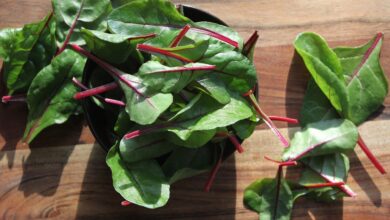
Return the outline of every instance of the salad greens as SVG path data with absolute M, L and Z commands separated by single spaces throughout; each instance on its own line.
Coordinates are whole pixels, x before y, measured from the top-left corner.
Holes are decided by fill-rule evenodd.
M 301 131 L 296 132 L 289 147 L 285 149 L 280 162 L 266 157 L 265 158 L 279 164 L 277 175 L 275 179 L 264 179 L 256 181 L 246 188 L 244 195 L 244 204 L 250 209 L 259 213 L 261 219 L 290 219 L 293 203 L 298 197 L 302 196 L 316 200 L 328 202 L 338 200 L 345 196 L 357 196 L 345 183 L 350 167 L 348 158 L 346 154 L 353 150 L 357 142 L 369 158 L 382 174 L 387 173 L 364 143 L 358 132 L 357 127 L 383 103 L 388 91 L 387 81 L 379 63 L 379 55 L 382 42 L 383 34 L 379 33 L 373 39 L 363 46 L 352 48 L 344 47 L 330 48 L 322 37 L 314 33 L 300 33 L 294 43 L 295 49 L 301 56 L 312 77 L 308 84 L 300 117 Z M 293 166 L 298 164 L 302 166 L 302 172 L 299 180 L 295 182 L 282 179 L 282 166 Z
M 3 68 L 4 78 L 9 94 L 2 98 L 2 102 L 26 101 L 29 111 L 24 140 L 30 143 L 43 130 L 52 125 L 64 123 L 73 115 L 81 113 L 78 100 L 89 98 L 98 106 L 115 117 L 110 128 L 116 134 L 116 142 L 108 153 L 106 161 L 112 172 L 114 189 L 125 199 L 124 205 L 132 203 L 149 208 L 157 208 L 165 205 L 169 198 L 170 183 L 211 170 L 210 176 L 205 185 L 206 192 L 210 189 L 227 148 L 235 148 L 241 154 L 244 150 L 240 142 L 251 135 L 257 125 L 265 121 L 285 146 L 288 142 L 280 133 L 270 119 L 261 109 L 253 92 L 257 82 L 256 70 L 253 61 L 254 48 L 259 35 L 255 32 L 245 43 L 236 31 L 228 27 L 206 21 L 196 22 L 185 16 L 174 4 L 166 0 L 128 0 L 112 1 L 104 0 L 97 2 L 90 0 L 52 0 L 53 11 L 40 22 L 29 24 L 22 28 L 0 30 L 0 55 L 4 62 Z M 87 86 L 80 82 L 87 59 L 96 64 Z

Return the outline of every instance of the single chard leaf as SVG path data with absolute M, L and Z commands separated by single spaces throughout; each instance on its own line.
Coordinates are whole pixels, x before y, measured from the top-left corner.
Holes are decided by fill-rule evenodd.
M 253 133 L 256 127 L 260 122 L 260 120 L 254 114 L 254 117 L 247 119 L 239 121 L 232 125 L 233 128 L 238 137 L 243 140 L 251 136 Z
M 280 179 L 279 185 L 277 179 L 269 179 L 265 178 L 267 179 L 258 180 L 254 182 L 245 189 L 244 194 L 244 202 L 245 206 L 254 211 L 259 212 L 259 219 L 271 219 L 286 220 L 290 219 L 291 214 L 294 200 L 300 196 L 298 195 L 294 195 L 290 188 L 288 184 L 284 179 Z
M 307 32 L 298 35 L 294 42 L 294 46 L 296 50 L 301 56 L 306 66 L 316 83 L 327 97 L 334 107 L 340 114 L 344 114 L 348 105 L 347 90 L 344 81 L 344 77 L 342 73 L 342 67 L 336 53 L 331 50 L 323 38 L 314 33 Z
M 171 117 L 168 121 L 172 121 L 174 120 L 181 115 L 186 112 L 191 110 L 194 106 L 196 104 L 197 104 L 200 99 L 202 95 L 200 92 L 199 94 L 198 94 L 191 99 L 188 104 L 181 108 L 175 115 Z
M 159 116 L 172 104 L 173 100 L 172 94 L 156 93 L 158 94 L 149 95 L 147 92 L 147 88 L 139 78 L 135 76 L 128 74 L 121 73 L 121 76 L 128 82 L 119 81 L 120 86 L 125 94 L 126 100 L 126 110 L 129 115 L 131 120 L 139 124 L 143 125 L 150 124 L 154 123 Z M 133 89 L 129 87 L 129 83 L 133 85 Z
M 152 160 L 141 161 L 136 163 L 128 163 L 122 160 L 118 152 L 116 147 L 112 147 L 108 153 L 106 159 L 106 163 L 111 169 L 114 188 L 124 199 L 132 203 L 151 209 L 164 206 L 168 201 L 170 193 L 170 187 L 166 180 L 165 176 L 159 165 L 156 161 Z
M 106 30 L 107 26 L 105 19 L 108 14 L 111 10 L 111 5 L 109 0 L 101 0 L 97 1 L 93 0 L 52 0 L 55 17 L 57 25 L 57 30 L 56 32 L 58 44 L 61 45 L 60 52 L 64 50 L 68 43 L 71 43 L 81 45 L 85 44 L 85 43 L 81 36 L 80 32 L 82 27 L 89 29 L 97 30 L 102 31 Z
M 338 56 L 342 67 L 342 72 L 346 83 L 349 102 L 348 111 L 344 113 L 345 117 L 358 125 L 365 121 L 369 115 L 370 115 L 381 106 L 388 92 L 388 85 L 387 80 L 380 65 L 379 58 L 381 47 L 383 40 L 383 34 L 379 32 L 373 39 L 363 46 L 351 48 L 345 47 L 339 47 L 334 49 L 335 54 Z
M 340 119 L 335 119 L 331 120 L 323 121 L 308 124 L 302 131 L 296 132 L 291 142 L 290 147 L 286 148 L 281 159 L 285 161 L 295 160 L 311 156 L 330 154 L 338 152 L 349 152 L 353 150 L 356 144 L 358 137 L 358 132 L 356 126 L 348 120 Z
M 147 89 L 155 92 L 172 93 L 178 93 L 191 82 L 195 79 L 200 77 L 205 74 L 213 70 L 216 66 L 206 64 L 198 63 L 190 63 L 183 66 L 169 67 L 164 65 L 159 62 L 155 61 L 150 61 L 143 64 L 140 68 L 138 72 L 138 76 L 142 79 L 143 83 L 149 88 Z
M 169 141 L 177 145 L 186 147 L 191 148 L 197 148 L 202 147 L 207 143 L 214 137 L 216 133 L 216 129 L 212 129 L 210 130 L 204 130 L 196 131 L 192 132 L 190 136 L 185 141 L 180 139 L 178 136 L 172 133 L 168 133 L 167 138 Z
M 253 113 L 251 109 L 243 98 L 234 94 L 231 94 L 231 101 L 227 104 L 223 106 L 217 103 L 211 98 L 206 96 L 202 96 L 200 101 L 188 111 L 179 116 L 166 130 L 175 133 L 179 138 L 183 140 L 187 140 L 191 135 L 194 131 L 209 130 L 216 128 L 229 126 L 241 120 L 251 117 Z
M 126 109 L 122 109 L 119 113 L 116 121 L 114 127 L 114 132 L 120 137 L 122 137 L 128 132 L 136 126 L 136 124 L 130 120 L 129 116 L 125 110 Z
M 336 153 L 327 155 L 304 158 L 301 161 L 306 167 L 303 172 L 299 181 L 299 185 L 308 186 L 314 184 L 322 183 L 326 182 L 333 183 L 346 182 L 349 169 L 349 160 L 347 156 L 341 153 Z M 333 201 L 341 198 L 346 193 L 350 195 L 354 195 L 351 189 L 346 185 L 342 185 L 337 188 L 328 187 L 315 189 L 310 189 L 307 196 L 313 197 L 317 200 L 324 201 Z
M 301 109 L 299 121 L 302 127 L 305 127 L 307 124 L 324 120 L 328 120 L 332 119 L 341 118 L 337 112 L 333 107 L 327 98 L 323 93 L 317 85 L 313 79 L 309 80 L 304 99 Z
M 176 148 L 172 153 L 167 159 L 162 166 L 163 171 L 168 178 L 170 183 L 173 183 L 179 180 L 200 174 L 206 172 L 211 169 L 216 162 L 218 154 L 217 147 L 211 144 L 209 144 L 203 147 L 194 149 L 184 148 Z
M 120 142 L 119 147 L 119 151 L 123 160 L 128 163 L 137 162 L 142 160 L 146 160 L 155 158 L 163 155 L 168 153 L 178 147 L 176 144 L 171 143 L 164 139 L 164 133 L 158 133 L 156 134 L 152 134 L 136 137 L 137 138 L 127 139 L 123 138 Z
M 226 104 L 230 102 L 230 95 L 224 84 L 219 78 L 218 73 L 211 73 L 204 76 L 202 76 L 196 79 L 194 84 L 192 86 L 196 89 L 208 95 L 213 98 L 221 104 Z
M 4 53 L 4 63 L 3 67 L 4 79 L 10 94 L 14 93 L 17 90 L 26 92 L 36 74 L 44 67 L 49 64 L 55 52 L 56 48 L 54 34 L 55 27 L 53 22 L 51 22 L 51 14 L 39 22 L 26 25 L 21 29 L 10 29 L 3 31 L 4 34 L 0 34 L 0 42 L 5 45 L 0 47 L 5 48 L 0 50 L 0 55 Z
M 44 129 L 52 125 L 64 123 L 78 108 L 78 104 L 76 100 L 73 99 L 73 95 L 77 92 L 77 88 L 72 83 L 72 77 L 80 78 L 81 77 L 86 59 L 71 50 L 65 50 L 64 52 L 52 60 L 51 64 L 47 66 L 39 72 L 32 82 L 27 94 L 27 102 L 29 110 L 28 120 L 24 135 L 24 139 L 30 142 Z

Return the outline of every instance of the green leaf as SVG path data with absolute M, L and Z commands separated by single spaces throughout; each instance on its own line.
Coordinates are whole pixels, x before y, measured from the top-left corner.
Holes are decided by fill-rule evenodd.
M 126 109 L 122 109 L 119 113 L 115 124 L 114 127 L 114 132 L 120 137 L 122 137 L 133 128 L 136 124 L 130 120 L 129 116 L 125 110 Z
M 335 52 L 331 50 L 323 38 L 315 33 L 306 32 L 299 34 L 295 40 L 294 45 L 295 49 L 301 56 L 306 66 L 316 83 L 331 102 L 334 108 L 341 114 L 345 113 L 348 103 L 347 90 L 344 81 L 344 77 L 342 73 L 342 67 L 338 58 Z
M 224 84 L 219 78 L 218 74 L 216 73 L 210 73 L 195 80 L 196 83 L 194 83 L 193 87 L 206 94 L 213 98 L 221 104 L 226 104 L 230 102 L 230 95 Z
M 335 119 L 340 117 L 327 98 L 322 92 L 320 88 L 316 85 L 315 80 L 309 80 L 300 114 L 299 122 L 304 128 L 307 124 L 320 121 L 325 120 Z
M 152 209 L 164 206 L 168 202 L 170 191 L 170 187 L 163 172 L 157 162 L 153 160 L 142 161 L 135 163 L 128 163 L 122 160 L 116 148 L 117 147 L 112 147 L 108 153 L 106 159 L 106 163 L 111 169 L 114 188 L 124 199 L 138 205 Z
M 205 130 L 195 131 L 191 133 L 191 134 L 185 141 L 179 138 L 176 134 L 170 133 L 168 133 L 167 138 L 169 141 L 177 145 L 186 147 L 191 148 L 197 148 L 202 147 L 214 137 L 216 133 L 216 129 L 213 129 L 209 130 Z
M 348 158 L 346 155 L 339 153 L 324 155 L 322 156 L 310 157 L 300 160 L 306 167 L 302 173 L 301 178 L 300 176 L 299 184 L 304 186 L 321 183 L 330 182 L 336 183 L 339 182 L 346 182 L 348 173 L 350 167 Z M 319 201 L 333 201 L 339 199 L 346 195 L 339 188 L 331 187 L 323 187 L 325 188 L 309 189 L 307 196 L 315 199 Z M 343 187 L 350 191 L 348 186 L 344 185 Z
M 154 33 L 158 35 L 163 35 L 171 31 L 184 26 L 192 21 L 178 12 L 175 7 L 174 4 L 169 1 L 161 0 L 135 0 L 121 7 L 114 9 L 108 17 L 108 25 L 111 32 L 118 34 L 132 35 L 135 36 L 144 35 Z
M 146 86 L 143 83 L 141 79 L 135 76 L 121 72 L 121 76 L 125 79 L 132 84 L 135 89 L 130 88 L 129 86 L 122 81 L 118 81 L 125 95 L 126 99 L 126 110 L 129 115 L 131 120 L 139 124 L 143 125 L 150 124 L 154 123 L 159 116 L 172 104 L 173 100 L 173 96 L 170 94 L 159 93 L 155 94 L 148 94 Z
M 291 214 L 294 200 L 298 196 L 294 196 L 288 184 L 284 179 L 280 179 L 280 184 L 278 189 L 277 179 L 269 179 L 265 178 L 267 179 L 258 180 L 254 182 L 245 189 L 244 194 L 244 202 L 245 206 L 254 211 L 259 212 L 259 219 L 271 219 L 286 220 L 290 219 Z
M 138 75 L 143 81 L 143 83 L 147 86 L 149 90 L 156 92 L 171 93 L 178 93 L 191 82 L 195 79 L 200 77 L 205 74 L 206 74 L 212 70 L 208 69 L 214 66 L 200 63 L 190 63 L 183 66 L 171 67 L 166 66 L 156 61 L 150 61 L 145 63 L 141 66 L 139 70 Z
M 50 65 L 47 66 L 39 72 L 32 82 L 27 94 L 27 102 L 29 110 L 28 120 L 24 135 L 24 139 L 30 142 L 44 129 L 52 125 L 64 123 L 74 112 L 78 107 L 78 102 L 73 99 L 73 95 L 78 91 L 71 81 L 72 77 L 81 78 L 85 62 L 86 59 L 70 49 L 65 51 L 53 59 Z
M 38 72 L 44 67 L 49 64 L 55 52 L 56 48 L 54 34 L 55 27 L 53 22 L 50 21 L 51 17 L 50 15 L 39 22 L 25 25 L 22 29 L 5 29 L 0 35 L 0 43 L 5 46 L 0 46 L 0 56 L 4 57 L 3 71 L 4 75 L 4 81 L 5 81 L 10 94 L 14 93 L 16 91 L 26 92 L 32 81 Z
M 296 132 L 291 142 L 290 147 L 286 148 L 282 157 L 283 161 L 294 160 L 311 156 L 330 154 L 338 152 L 342 152 L 343 153 L 352 151 L 357 143 L 358 133 L 356 126 L 350 120 L 336 119 L 332 120 L 322 121 L 308 124 L 302 131 Z
M 253 133 L 256 127 L 260 122 L 260 120 L 254 114 L 254 120 L 247 119 L 239 121 L 232 125 L 233 128 L 235 132 L 235 134 L 237 134 L 239 138 L 243 140 L 251 136 Z
M 123 160 L 129 163 L 136 162 L 143 160 L 152 159 L 159 157 L 170 152 L 174 149 L 178 147 L 178 146 L 164 139 L 164 133 L 153 133 L 148 135 L 142 135 L 134 138 L 128 139 L 122 138 L 119 145 L 119 150 Z
M 176 148 L 163 164 L 162 168 L 165 174 L 169 179 L 169 183 L 173 183 L 179 180 L 200 174 L 209 171 L 213 167 L 217 160 L 218 152 L 218 147 L 211 144 L 209 144 L 203 147 L 194 149 L 186 148 Z
M 174 120 L 181 115 L 186 112 L 191 110 L 194 106 L 196 104 L 197 104 L 200 99 L 202 95 L 200 92 L 199 94 L 198 94 L 191 99 L 189 103 L 179 110 L 175 115 L 171 117 L 168 121 L 172 121 Z
M 117 8 L 129 3 L 133 2 L 134 1 L 136 0 L 111 0 L 111 4 L 113 8 Z
M 57 29 L 56 34 L 58 43 L 63 44 L 67 36 L 67 35 L 71 34 L 69 43 L 81 45 L 85 44 L 85 43 L 81 36 L 80 32 L 82 27 L 93 30 L 103 31 L 107 29 L 107 25 L 105 20 L 107 15 L 112 10 L 111 5 L 109 0 L 101 0 L 97 1 L 93 0 L 52 0 L 55 18 L 57 23 Z
M 179 116 L 175 121 L 167 130 L 176 134 L 179 138 L 183 140 L 187 140 L 191 136 L 192 132 L 196 131 L 205 130 L 210 130 L 216 128 L 225 127 L 233 124 L 241 120 L 251 117 L 253 114 L 252 109 L 248 105 L 246 101 L 241 97 L 235 94 L 231 93 L 231 101 L 227 104 L 222 106 L 211 98 L 203 95 L 196 105 L 188 111 Z
M 370 115 L 381 106 L 388 92 L 388 85 L 386 77 L 381 67 L 379 60 L 380 53 L 383 40 L 383 34 L 379 33 L 370 41 L 366 44 L 358 47 L 339 47 L 334 49 L 335 54 L 338 56 L 342 67 L 342 72 L 345 79 L 349 102 L 348 109 L 344 114 L 346 118 L 352 121 L 357 125 L 358 125 L 365 121 L 369 115 Z

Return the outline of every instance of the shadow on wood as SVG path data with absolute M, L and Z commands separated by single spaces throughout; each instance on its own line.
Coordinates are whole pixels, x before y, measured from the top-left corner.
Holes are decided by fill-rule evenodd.
M 204 174 L 180 181 L 172 185 L 170 199 L 166 206 L 158 209 L 152 210 L 134 205 L 123 207 L 120 204 L 122 200 L 121 196 L 114 191 L 112 184 L 111 173 L 105 162 L 105 153 L 97 144 L 93 149 L 89 158 L 80 194 L 79 203 L 77 210 L 76 218 L 99 218 L 122 219 L 213 219 L 234 220 L 236 205 L 236 181 L 235 158 L 232 156 L 224 162 L 209 193 L 203 192 L 203 187 L 208 177 L 208 173 Z

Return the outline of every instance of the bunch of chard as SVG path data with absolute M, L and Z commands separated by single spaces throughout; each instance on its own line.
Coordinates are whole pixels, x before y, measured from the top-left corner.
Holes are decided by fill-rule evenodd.
M 280 161 L 266 158 L 278 164 L 278 171 L 275 179 L 268 178 L 255 181 L 244 192 L 244 204 L 250 209 L 259 213 L 261 219 L 290 219 L 293 203 L 296 199 L 302 196 L 321 201 L 333 201 L 346 196 L 357 196 L 346 184 L 347 177 L 350 166 L 347 154 L 353 150 L 357 143 L 380 173 L 386 173 L 383 167 L 364 143 L 356 128 L 381 106 L 388 92 L 388 84 L 379 62 L 380 50 L 384 34 L 379 33 L 366 44 L 355 48 L 344 47 L 330 48 L 322 37 L 314 33 L 303 33 L 298 35 L 294 43 L 295 49 L 301 56 L 312 77 L 309 82 L 301 111 L 300 122 L 302 129 L 295 134 L 289 147 L 285 149 Z M 303 166 L 299 181 L 285 180 L 283 176 L 283 166 Z
M 71 115 L 80 113 L 78 100 L 91 97 L 97 105 L 105 110 L 115 112 L 116 122 L 111 128 L 116 134 L 116 143 L 108 153 L 106 161 L 112 172 L 114 189 L 124 197 L 123 205 L 136 204 L 149 208 L 157 208 L 167 204 L 171 183 L 203 172 L 212 171 L 204 189 L 209 191 L 229 142 L 240 152 L 244 151 L 239 141 L 250 136 L 257 125 L 263 121 L 269 126 L 286 147 L 288 143 L 271 120 L 286 120 L 279 117 L 268 117 L 260 107 L 253 92 L 257 81 L 253 58 L 254 48 L 259 35 L 255 32 L 245 44 L 234 29 L 208 22 L 193 22 L 182 14 L 169 0 L 124 0 L 118 1 L 98 0 L 53 0 L 53 11 L 40 22 L 26 25 L 22 28 L 5 29 L 0 32 L 0 55 L 3 59 L 3 78 L 9 93 L 2 98 L 2 102 L 25 101 L 29 110 L 24 140 L 29 143 L 43 130 L 51 125 L 65 123 Z M 93 72 L 89 84 L 85 85 L 80 82 L 87 58 L 98 66 Z

